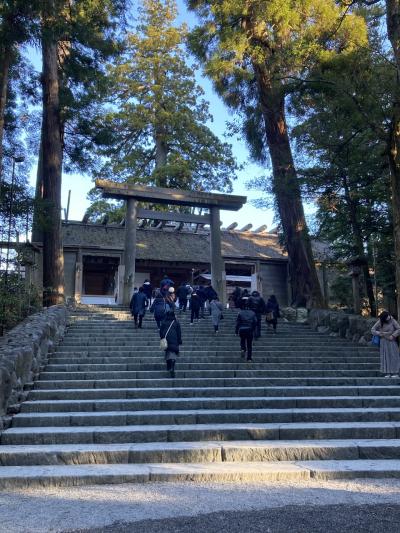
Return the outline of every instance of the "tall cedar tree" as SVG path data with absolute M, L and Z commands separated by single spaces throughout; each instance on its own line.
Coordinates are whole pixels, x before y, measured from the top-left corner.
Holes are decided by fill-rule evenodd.
M 333 0 L 263 0 L 259 1 L 251 0 L 188 0 L 189 7 L 200 17 L 201 25 L 191 33 L 191 48 L 204 65 L 206 74 L 213 80 L 216 88 L 227 104 L 242 113 L 242 130 L 252 148 L 253 154 L 263 159 L 265 142 L 268 148 L 273 170 L 272 185 L 288 251 L 294 305 L 322 306 L 324 302 L 317 276 L 301 198 L 301 192 L 292 154 L 285 111 L 285 97 L 298 87 L 300 78 L 321 55 L 344 53 L 358 42 L 367 40 L 364 20 L 340 10 Z
M 338 259 L 343 263 L 357 256 L 362 262 L 363 276 L 372 316 L 376 316 L 376 303 L 370 271 L 374 258 L 372 252 L 378 240 L 382 249 L 380 237 L 386 233 L 385 228 L 391 227 L 389 179 L 389 170 L 386 157 L 385 141 L 375 134 L 391 119 L 389 103 L 395 82 L 394 69 L 390 69 L 383 52 L 383 44 L 371 22 L 370 37 L 371 49 L 365 48 L 356 50 L 352 53 L 323 62 L 319 65 L 318 74 L 314 71 L 311 77 L 319 81 L 307 84 L 291 100 L 291 109 L 295 111 L 297 125 L 293 129 L 299 160 L 298 169 L 308 195 L 317 205 L 317 234 L 332 243 Z M 368 110 L 369 122 L 365 121 L 364 114 L 353 98 L 355 94 L 360 108 Z M 389 286 L 393 287 L 393 278 L 384 290 L 387 295 Z M 384 81 L 386 91 L 382 93 L 381 86 Z
M 66 103 L 72 92 L 68 84 L 73 77 L 68 71 L 74 59 L 86 56 L 88 63 L 87 67 L 94 69 L 109 54 L 116 22 L 124 10 L 125 0 L 77 0 L 70 2 L 63 0 L 44 0 L 42 4 L 42 44 L 43 66 L 42 78 L 43 100 L 43 111 L 40 154 L 39 155 L 37 188 L 42 210 L 41 216 L 43 237 L 43 281 L 44 293 L 43 297 L 45 305 L 60 303 L 63 299 L 63 261 L 61 237 L 61 182 L 63 159 L 65 144 L 65 120 L 68 109 Z
M 115 65 L 111 66 L 109 73 L 113 83 L 109 112 L 98 119 L 102 122 L 102 131 L 108 131 L 111 137 L 111 148 L 104 146 L 101 153 L 107 160 L 100 173 L 103 177 L 109 175 L 114 179 L 158 186 L 208 191 L 213 189 L 230 191 L 237 167 L 229 145 L 220 141 L 206 125 L 210 118 L 207 104 L 202 97 L 204 91 L 196 84 L 193 70 L 188 65 L 188 58 L 184 48 L 187 31 L 185 26 L 174 26 L 177 13 L 175 0 L 144 0 L 138 10 L 138 23 L 134 32 L 128 34 L 124 53 Z
M 397 316 L 400 317 L 400 4 L 399 0 L 386 0 L 386 17 L 388 37 L 392 47 L 397 71 L 397 80 L 392 108 L 392 115 L 390 127 L 390 134 L 388 144 L 389 163 L 391 172 L 391 185 L 394 237 L 395 259 L 397 302 Z
M 60 89 L 58 63 L 59 21 L 59 17 L 65 6 L 64 0 L 45 0 L 42 5 L 42 81 L 43 103 L 41 160 L 43 184 L 43 264 L 43 304 L 47 306 L 62 303 L 64 298 L 64 282 L 63 259 L 61 236 L 61 190 L 63 147 L 61 131 Z

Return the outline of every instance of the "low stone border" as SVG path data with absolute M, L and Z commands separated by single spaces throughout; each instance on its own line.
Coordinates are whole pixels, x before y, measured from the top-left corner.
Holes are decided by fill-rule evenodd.
M 27 396 L 24 386 L 38 377 L 41 368 L 46 363 L 49 353 L 53 352 L 56 345 L 63 336 L 67 324 L 68 312 L 66 307 L 62 305 L 57 305 L 30 316 L 20 324 L 8 332 L 0 341 L 0 430 L 8 427 L 11 415 L 19 411 L 19 405 Z
M 340 311 L 335 311 L 318 309 L 314 309 L 309 312 L 308 322 L 313 329 L 321 333 L 326 333 L 331 336 L 345 338 L 363 345 L 367 345 L 372 339 L 371 329 L 377 320 L 376 318 L 367 318 L 357 315 L 348 314 Z

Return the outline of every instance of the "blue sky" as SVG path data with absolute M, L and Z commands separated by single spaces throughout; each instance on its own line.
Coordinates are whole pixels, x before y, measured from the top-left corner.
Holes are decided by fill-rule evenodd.
M 251 191 L 246 188 L 246 182 L 250 179 L 270 172 L 248 161 L 248 152 L 244 142 L 236 138 L 223 139 L 226 127 L 226 122 L 230 120 L 232 116 L 221 100 L 215 93 L 209 80 L 205 78 L 198 71 L 197 76 L 198 83 L 205 90 L 205 98 L 210 104 L 210 111 L 214 118 L 210 126 L 214 133 L 222 139 L 231 143 L 233 147 L 233 152 L 238 161 L 244 164 L 244 170 L 239 173 L 238 178 L 233 185 L 233 194 L 237 194 L 247 196 L 249 202 L 238 212 L 221 211 L 221 218 L 225 226 L 236 221 L 241 227 L 251 222 L 255 228 L 265 223 L 270 230 L 273 222 L 273 211 L 255 208 L 249 201 L 259 198 L 261 194 L 259 191 Z M 71 190 L 71 201 L 69 219 L 74 220 L 81 220 L 89 203 L 86 199 L 86 195 L 93 185 L 90 176 L 64 174 L 62 188 L 62 203 L 65 208 L 67 203 L 68 191 Z M 193 14 L 187 11 L 184 1 L 178 0 L 178 7 L 179 11 L 178 22 L 186 22 L 191 28 L 196 20 Z M 31 174 L 31 185 L 35 184 L 36 169 L 34 168 Z

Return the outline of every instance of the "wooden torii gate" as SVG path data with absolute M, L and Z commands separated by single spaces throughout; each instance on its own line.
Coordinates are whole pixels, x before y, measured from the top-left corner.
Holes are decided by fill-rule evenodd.
M 165 220 L 210 225 L 210 239 L 211 277 L 212 285 L 217 292 L 221 301 L 225 303 L 225 267 L 221 250 L 220 210 L 239 210 L 248 199 L 243 196 L 200 192 L 117 183 L 99 178 L 96 182 L 96 187 L 102 190 L 103 197 L 126 200 L 127 207 L 125 221 L 125 238 L 122 274 L 123 274 L 123 296 L 118 298 L 119 302 L 128 305 L 134 288 L 136 249 L 136 238 L 137 218 L 153 218 L 159 220 Z M 138 208 L 138 201 L 149 203 L 188 206 L 205 208 L 209 210 L 210 215 L 194 215 L 170 212 L 158 212 Z

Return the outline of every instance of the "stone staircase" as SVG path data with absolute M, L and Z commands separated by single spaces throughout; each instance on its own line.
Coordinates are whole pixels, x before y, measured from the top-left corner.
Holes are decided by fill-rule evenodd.
M 181 315 L 183 345 L 175 379 L 169 378 L 159 346 L 158 332 L 151 315 L 147 315 L 142 330 L 135 330 L 128 311 L 122 308 L 82 306 L 71 314 L 68 332 L 30 392 L 19 413 L 14 416 L 12 427 L 1 434 L 0 457 L 0 488 L 40 485 L 51 486 L 171 480 L 263 480 L 358 477 L 400 477 L 400 380 L 379 377 L 379 354 L 375 348 L 359 346 L 314 332 L 307 325 L 280 324 L 277 336 L 263 327 L 263 336 L 255 344 L 252 364 L 240 358 L 239 341 L 234 335 L 235 312 L 227 310 L 218 336 L 214 336 L 209 316 L 191 327 L 187 313 Z

